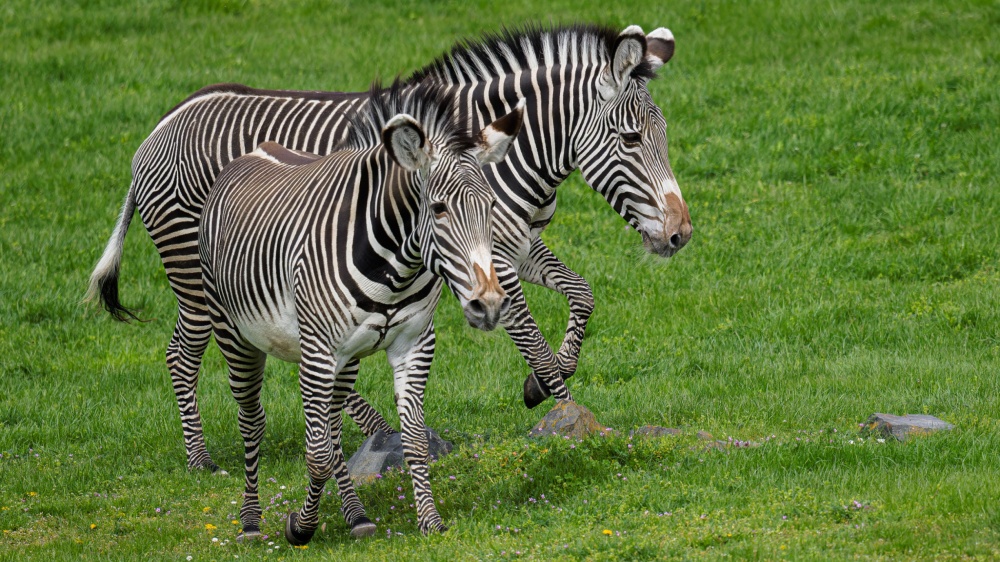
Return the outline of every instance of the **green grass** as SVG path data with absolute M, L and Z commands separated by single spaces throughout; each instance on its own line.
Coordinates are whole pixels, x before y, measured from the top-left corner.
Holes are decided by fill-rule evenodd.
M 588 559 L 737 558 L 997 559 L 1000 555 L 1000 201 L 1000 5 L 986 1 L 635 2 L 397 2 L 272 4 L 260 2 L 12 2 L 0 6 L 0 451 L 1 559 L 246 559 Z M 424 538 L 417 531 L 409 481 L 397 473 L 359 491 L 381 531 L 362 543 L 350 539 L 333 496 L 321 506 L 325 527 L 305 551 L 234 543 L 242 457 L 235 410 L 216 348 L 207 355 L 200 396 L 209 449 L 232 478 L 186 472 L 177 411 L 162 355 L 175 319 L 173 300 L 153 246 L 137 219 L 126 244 L 122 288 L 125 303 L 140 307 L 150 323 L 124 326 L 78 304 L 91 268 L 101 253 L 129 181 L 130 156 L 163 113 L 201 85 L 232 80 L 266 88 L 361 90 L 375 77 L 410 72 L 464 37 L 508 23 L 553 19 L 671 27 L 677 37 L 677 54 L 650 89 L 668 119 L 672 164 L 690 207 L 695 230 L 691 244 L 666 264 L 642 254 L 639 238 L 575 174 L 559 192 L 559 214 L 543 238 L 563 260 L 592 283 L 597 303 L 572 391 L 602 422 L 623 432 L 646 423 L 682 427 L 687 435 L 652 443 L 619 437 L 531 442 L 523 437 L 548 406 L 527 412 L 519 400 L 526 367 L 506 337 L 468 329 L 453 298 L 445 298 L 437 316 L 439 346 L 427 398 L 427 422 L 457 442 L 457 452 L 432 467 L 433 484 L 449 533 Z M 304 498 L 303 421 L 293 365 L 271 361 L 265 395 L 269 423 L 262 463 L 264 504 L 284 511 Z M 934 414 L 958 425 L 956 431 L 904 444 L 858 441 L 856 425 L 874 411 Z M 366 361 L 358 389 L 395 423 L 387 364 L 380 356 Z M 544 332 L 557 344 L 568 312 L 562 297 L 529 286 L 528 300 Z M 749 450 L 707 451 L 693 435 L 697 430 L 765 443 Z M 345 448 L 353 452 L 362 436 L 351 426 Z M 278 517 L 268 517 L 264 532 L 280 536 Z

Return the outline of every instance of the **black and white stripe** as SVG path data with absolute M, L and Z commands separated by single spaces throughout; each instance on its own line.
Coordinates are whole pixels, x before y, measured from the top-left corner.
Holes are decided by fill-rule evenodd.
M 266 419 L 260 399 L 266 354 L 301 364 L 299 377 L 306 422 L 306 458 L 310 481 L 304 507 L 290 516 L 285 535 L 292 544 L 307 543 L 318 525 L 318 506 L 327 479 L 336 478 L 344 516 L 355 536 L 369 535 L 375 530 L 353 488 L 341 448 L 341 414 L 356 379 L 359 358 L 384 349 L 394 370 L 396 402 L 401 421 L 405 457 L 413 479 L 420 528 L 425 532 L 444 529 L 431 495 L 427 469 L 428 453 L 423 414 L 423 397 L 434 348 L 433 316 L 443 281 L 462 303 L 471 326 L 493 330 L 509 305 L 492 266 L 491 210 L 495 200 L 480 166 L 502 159 L 521 125 L 520 108 L 483 129 L 481 140 L 474 140 L 451 112 L 453 100 L 434 84 L 403 90 L 399 83 L 385 91 L 374 91 L 368 106 L 354 117 L 351 134 L 341 148 L 324 157 L 292 151 L 270 142 L 225 166 L 206 201 L 198 238 L 205 294 L 216 339 L 229 366 L 230 388 L 239 405 L 240 430 L 245 442 L 246 487 L 240 516 L 246 535 L 259 534 L 258 459 Z
M 550 29 L 532 28 L 504 32 L 463 44 L 412 76 L 408 83 L 442 83 L 454 96 L 457 113 L 475 130 L 509 111 L 522 98 L 526 99 L 525 124 L 508 159 L 484 170 L 498 201 L 494 211 L 495 266 L 503 287 L 513 301 L 504 326 L 535 375 L 555 382 L 553 392 L 559 400 L 571 398 L 562 380 L 574 373 L 586 324 L 595 304 L 588 283 L 558 260 L 538 237 L 555 214 L 555 188 L 576 169 L 643 238 L 647 250 L 669 257 L 689 240 L 692 230 L 687 208 L 668 164 L 664 117 L 649 95 L 647 83 L 673 54 L 674 38 L 664 27 L 647 34 L 634 25 L 619 33 L 604 27 L 580 25 Z M 235 85 L 219 85 L 200 91 L 168 113 L 139 149 L 133 161 L 133 181 L 112 237 L 91 279 L 90 296 L 99 299 L 116 318 L 125 319 L 130 313 L 119 302 L 117 284 L 121 246 L 133 209 L 137 208 L 161 255 L 178 303 L 178 323 L 166 355 L 181 413 L 189 466 L 216 468 L 205 448 L 195 394 L 198 371 L 210 332 L 196 250 L 197 229 L 205 197 L 223 165 L 265 141 L 276 141 L 292 149 L 326 154 L 349 129 L 347 116 L 367 105 L 367 94 L 262 91 Z M 570 300 L 570 320 L 558 354 L 546 344 L 524 301 L 518 278 L 557 290 Z M 348 409 L 367 434 L 387 425 L 360 397 L 351 396 Z M 532 376 L 525 381 L 525 402 L 531 408 L 551 392 Z

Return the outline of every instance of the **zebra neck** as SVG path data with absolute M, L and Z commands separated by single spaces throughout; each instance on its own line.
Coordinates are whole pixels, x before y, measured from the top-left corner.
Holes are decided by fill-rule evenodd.
M 496 165 L 495 174 L 486 174 L 499 197 L 508 200 L 508 206 L 522 209 L 528 216 L 554 198 L 555 190 L 577 167 L 574 137 L 589 109 L 586 102 L 594 97 L 583 87 L 592 72 L 590 68 L 574 68 L 562 65 L 513 72 L 463 85 L 457 97 L 461 116 L 469 122 L 473 130 L 478 130 L 511 111 L 522 97 L 526 103 L 522 128 L 514 147 L 503 162 Z
M 354 251 L 355 260 L 359 263 L 365 263 L 372 269 L 370 273 L 389 281 L 398 289 L 407 286 L 424 270 L 424 263 L 420 251 L 420 238 L 417 226 L 422 185 L 418 174 L 406 172 L 392 162 L 384 150 L 377 150 L 372 156 L 369 185 L 371 189 L 363 202 L 359 200 L 357 216 L 366 222 L 365 243 Z

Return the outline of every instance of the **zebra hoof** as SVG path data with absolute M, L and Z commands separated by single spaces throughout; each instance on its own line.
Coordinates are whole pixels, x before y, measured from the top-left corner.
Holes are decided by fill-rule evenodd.
M 237 535 L 236 542 L 241 543 L 249 543 L 259 539 L 263 536 L 258 527 L 246 526 L 242 532 Z
M 524 383 L 523 393 L 523 397 L 525 405 L 528 409 L 532 409 L 542 403 L 548 398 L 549 394 L 540 384 L 536 376 L 532 372 L 526 379 Z
M 302 546 L 307 544 L 312 538 L 316 530 L 306 531 L 300 531 L 296 529 L 297 525 L 296 523 L 299 517 L 298 512 L 289 512 L 288 517 L 286 522 L 285 533 L 286 540 L 293 546 Z
M 443 533 L 448 531 L 448 527 L 443 524 L 440 519 L 426 524 L 421 523 L 419 527 L 422 534 L 427 535 L 434 533 Z
M 359 517 L 353 524 L 350 533 L 353 538 L 361 538 L 373 536 L 375 534 L 377 527 L 371 520 L 366 517 Z

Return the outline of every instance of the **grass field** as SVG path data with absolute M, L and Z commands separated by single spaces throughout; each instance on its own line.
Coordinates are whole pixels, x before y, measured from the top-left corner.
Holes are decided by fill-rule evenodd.
M 593 559 L 732 558 L 1000 559 L 1000 35 L 1000 5 L 990 1 L 607 2 L 603 1 L 418 2 L 306 3 L 153 1 L 138 3 L 7 0 L 0 8 L 0 480 L 0 559 L 345 559 Z M 205 84 L 232 81 L 268 88 L 361 90 L 375 77 L 411 72 L 462 38 L 507 23 L 553 20 L 672 28 L 678 51 L 650 89 L 667 116 L 672 164 L 690 208 L 695 231 L 691 244 L 666 263 L 643 255 L 639 238 L 576 174 L 559 191 L 559 213 L 543 237 L 557 255 L 591 282 L 597 302 L 572 390 L 618 437 L 530 442 L 523 436 L 552 403 L 529 412 L 521 404 L 521 383 L 528 369 L 503 333 L 481 334 L 466 326 L 455 299 L 446 297 L 437 316 L 438 350 L 427 398 L 427 422 L 458 444 L 457 452 L 431 467 L 434 490 L 450 532 L 426 538 L 417 533 L 409 478 L 395 473 L 359 492 L 381 529 L 373 540 L 351 540 L 333 495 L 320 508 L 325 527 L 306 550 L 293 550 L 280 536 L 279 516 L 304 498 L 303 422 L 294 366 L 272 360 L 264 395 L 269 421 L 262 461 L 264 528 L 275 544 L 236 545 L 236 516 L 242 485 L 242 445 L 220 355 L 210 348 L 199 392 L 209 450 L 232 478 L 187 472 L 178 416 L 163 357 L 175 317 L 174 302 L 152 244 L 137 219 L 125 245 L 122 298 L 154 321 L 125 326 L 79 304 L 91 268 L 100 255 L 129 182 L 131 155 L 166 110 Z M 875 412 L 937 414 L 958 429 L 904 444 L 858 439 L 857 424 Z M 386 361 L 379 356 L 365 361 L 358 389 L 396 424 Z M 568 310 L 561 296 L 528 286 L 528 301 L 544 332 L 558 345 Z M 693 434 L 698 431 L 764 443 L 753 449 L 708 452 Z M 627 430 L 647 423 L 683 428 L 685 436 L 658 441 L 628 441 Z M 352 425 L 345 440 L 350 453 L 363 439 Z

